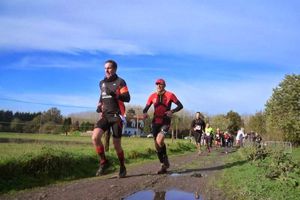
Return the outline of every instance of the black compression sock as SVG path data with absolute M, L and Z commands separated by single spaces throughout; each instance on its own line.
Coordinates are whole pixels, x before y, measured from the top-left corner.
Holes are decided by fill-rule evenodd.
M 163 155 L 167 155 L 166 146 L 165 144 L 160 148 Z
M 164 156 L 164 155 L 161 148 L 160 147 L 158 151 L 157 149 L 157 155 L 159 159 L 160 162 L 163 163 L 164 159 L 163 160 Z

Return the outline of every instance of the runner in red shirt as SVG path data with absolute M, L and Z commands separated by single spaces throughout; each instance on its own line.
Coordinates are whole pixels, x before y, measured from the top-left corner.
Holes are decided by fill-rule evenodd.
M 154 115 L 152 123 L 152 131 L 154 138 L 155 147 L 157 151 L 158 158 L 161 164 L 161 168 L 158 172 L 158 174 L 166 173 L 169 166 L 169 162 L 166 149 L 166 146 L 164 142 L 164 138 L 168 131 L 170 126 L 172 114 L 180 110 L 184 107 L 181 103 L 173 93 L 165 90 L 166 84 L 163 79 L 159 79 L 155 82 L 156 84 L 156 92 L 150 95 L 147 102 L 145 107 L 143 110 L 144 118 L 148 117 L 147 112 L 153 103 L 154 107 Z M 178 106 L 171 110 L 171 104 L 174 103 Z

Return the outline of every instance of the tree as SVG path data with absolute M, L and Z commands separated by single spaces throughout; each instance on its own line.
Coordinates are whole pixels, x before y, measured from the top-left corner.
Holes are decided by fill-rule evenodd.
M 14 118 L 10 124 L 10 127 L 11 131 L 19 133 L 22 133 L 23 131 L 23 127 L 24 123 L 19 119 L 18 118 Z
M 79 130 L 82 131 L 84 131 L 93 130 L 93 126 L 94 127 L 92 123 L 88 122 L 82 122 L 80 125 L 80 126 Z
M 250 117 L 248 125 L 249 130 L 259 133 L 261 135 L 266 135 L 266 118 L 264 113 L 262 112 L 257 112 L 255 115 L 251 116 Z
M 176 138 L 177 140 L 178 134 L 178 130 L 180 122 L 181 120 L 182 122 L 182 119 L 176 115 L 173 115 L 172 120 L 171 126 L 171 130 L 172 130 L 174 135 L 172 135 L 172 138 Z
M 126 117 L 129 119 L 135 118 L 136 117 L 136 113 L 134 109 L 132 108 L 128 109 L 128 110 L 126 114 Z
M 61 114 L 60 110 L 59 110 L 56 108 L 50 108 L 50 109 L 42 114 L 42 121 L 45 122 L 52 122 L 56 124 L 61 124 L 62 122 L 63 116 Z
M 43 133 L 47 133 L 56 134 L 60 132 L 61 132 L 61 128 L 60 126 L 56 126 L 58 125 L 52 121 L 49 121 L 45 123 L 41 126 L 41 132 Z
M 10 124 L 13 119 L 13 112 L 11 111 L 5 111 L 1 110 L 0 113 L 0 122 L 2 126 L 1 125 L 1 129 L 0 131 L 10 131 Z
M 279 86 L 274 89 L 272 95 L 266 104 L 266 118 L 267 128 L 268 132 L 276 133 L 276 135 L 280 135 L 286 141 L 290 141 L 296 144 L 300 144 L 300 75 L 286 75 L 283 81 L 279 85 Z
M 13 117 L 16 118 L 20 119 L 21 121 L 25 122 L 33 120 L 36 116 L 40 115 L 42 113 L 37 113 L 21 112 L 17 112 L 15 113 L 14 113 Z
M 216 130 L 216 128 L 220 128 L 220 130 L 225 131 L 226 131 L 229 125 L 229 119 L 224 115 L 220 114 L 220 115 L 213 116 L 210 118 L 210 122 L 211 126 L 215 128 Z
M 66 136 L 67 134 L 68 136 L 68 132 L 71 130 L 72 120 L 69 116 L 68 118 L 65 118 L 63 123 L 63 127 L 62 128 Z
M 49 110 L 43 113 L 42 114 L 40 118 L 41 122 L 40 120 L 41 127 L 41 131 L 47 133 L 57 133 L 63 130 L 61 126 L 63 121 L 63 117 L 61 114 L 60 110 L 59 110 L 56 108 L 50 108 Z
M 235 134 L 243 124 L 241 117 L 238 113 L 233 111 L 229 111 L 226 116 L 227 119 L 229 123 L 228 124 L 227 129 L 230 133 L 234 133 Z
M 79 131 L 80 129 L 80 125 L 79 121 L 75 121 L 74 125 L 73 123 L 72 126 L 72 130 L 75 131 Z
M 39 133 L 39 132 L 41 129 L 41 113 L 40 115 L 35 117 L 32 121 L 26 123 L 23 129 L 23 132 L 28 133 Z

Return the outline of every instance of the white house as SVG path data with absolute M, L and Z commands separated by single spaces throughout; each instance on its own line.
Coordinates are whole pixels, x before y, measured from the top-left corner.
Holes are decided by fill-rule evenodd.
M 126 124 L 125 122 L 123 126 L 123 130 L 122 134 L 124 135 L 131 136 L 139 136 L 143 134 L 144 122 L 142 119 L 133 118 L 128 120 L 127 119 Z

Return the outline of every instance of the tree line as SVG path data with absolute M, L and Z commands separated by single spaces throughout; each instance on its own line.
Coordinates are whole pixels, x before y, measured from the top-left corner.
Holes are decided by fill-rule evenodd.
M 30 133 L 63 133 L 67 134 L 72 131 L 85 131 L 93 129 L 93 123 L 86 121 L 78 122 L 80 121 L 72 121 L 72 117 L 63 117 L 60 110 L 54 107 L 44 112 L 33 113 L 27 112 L 18 112 L 14 113 L 11 111 L 0 110 L 0 132 L 7 132 Z

